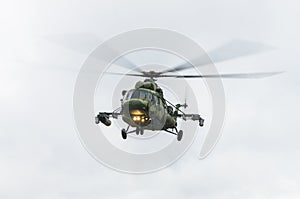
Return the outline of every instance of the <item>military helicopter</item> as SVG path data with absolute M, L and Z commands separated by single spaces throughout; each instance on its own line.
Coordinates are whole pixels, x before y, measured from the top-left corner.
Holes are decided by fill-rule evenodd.
M 155 73 L 154 71 L 150 71 L 151 76 L 143 81 L 136 82 L 135 87 L 126 92 L 125 89 L 122 93 L 123 97 L 121 100 L 121 108 L 116 111 L 110 112 L 100 112 L 95 118 L 96 124 L 102 123 L 108 126 L 112 125 L 109 119 L 110 116 L 115 119 L 119 116 L 122 116 L 123 121 L 127 123 L 128 125 L 127 129 L 122 128 L 121 133 L 123 139 L 127 139 L 127 134 L 135 132 L 138 135 L 143 135 L 145 130 L 159 131 L 163 130 L 169 133 L 177 135 L 177 140 L 180 141 L 183 135 L 183 131 L 177 129 L 177 118 L 182 118 L 183 120 L 190 119 L 199 122 L 199 126 L 203 127 L 204 123 L 204 119 L 198 114 L 187 114 L 183 112 L 180 108 L 184 107 L 185 109 L 188 105 L 186 103 L 182 104 L 178 103 L 179 104 L 174 105 L 166 99 L 164 98 L 163 91 L 158 85 L 153 77 Z M 136 129 L 129 131 L 130 126 Z
M 160 131 L 162 130 L 168 133 L 176 135 L 178 141 L 181 141 L 183 136 L 183 131 L 177 129 L 177 121 L 179 117 L 184 121 L 188 120 L 197 121 L 201 128 L 204 124 L 204 119 L 198 114 L 185 113 L 182 109 L 188 106 L 186 103 L 182 104 L 181 103 L 173 104 L 164 97 L 164 94 L 162 89 L 156 82 L 158 78 L 240 78 L 262 78 L 281 73 L 282 72 L 251 73 L 225 74 L 197 75 L 183 75 L 165 74 L 167 73 L 176 72 L 188 69 L 194 66 L 185 63 L 159 72 L 153 70 L 147 71 L 143 71 L 138 67 L 134 67 L 134 65 L 128 66 L 129 61 L 125 60 L 127 64 L 121 66 L 132 69 L 138 73 L 127 73 L 127 74 L 107 72 L 107 74 L 116 75 L 123 75 L 135 77 L 141 77 L 145 78 L 144 81 L 140 81 L 136 82 L 135 87 L 127 91 L 125 90 L 122 91 L 121 107 L 111 112 L 100 112 L 95 118 L 95 123 L 97 124 L 102 123 L 107 126 L 111 125 L 110 117 L 116 119 L 120 116 L 124 122 L 128 124 L 128 127 L 121 130 L 121 135 L 123 139 L 127 139 L 127 135 L 131 133 L 135 133 L 138 135 L 143 135 L 145 130 Z M 130 126 L 134 128 L 133 130 L 129 130 Z

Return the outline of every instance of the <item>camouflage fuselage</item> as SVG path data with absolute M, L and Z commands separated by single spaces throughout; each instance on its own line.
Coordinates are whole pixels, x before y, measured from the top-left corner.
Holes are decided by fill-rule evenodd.
M 177 126 L 176 119 L 170 115 L 167 111 L 167 106 L 165 100 L 164 100 L 162 91 L 157 85 L 154 81 L 149 81 L 141 82 L 141 81 L 136 83 L 135 89 L 128 91 L 122 101 L 122 120 L 131 126 L 136 127 L 141 127 L 145 129 L 152 130 L 159 130 L 163 129 L 174 128 Z

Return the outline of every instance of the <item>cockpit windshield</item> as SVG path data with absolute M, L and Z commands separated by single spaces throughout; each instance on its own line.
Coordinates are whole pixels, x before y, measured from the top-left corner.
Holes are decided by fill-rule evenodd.
M 135 99 L 133 98 L 138 99 L 140 99 L 150 101 L 154 103 L 157 103 L 158 99 L 157 100 L 157 96 L 153 95 L 151 92 L 144 90 L 131 90 L 129 91 L 128 91 L 124 99 L 124 100 Z

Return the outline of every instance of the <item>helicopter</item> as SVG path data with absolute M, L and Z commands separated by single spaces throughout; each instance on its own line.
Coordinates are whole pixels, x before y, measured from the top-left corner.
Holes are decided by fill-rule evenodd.
M 116 119 L 121 116 L 124 122 L 128 124 L 127 129 L 122 128 L 121 133 L 123 139 L 127 139 L 127 134 L 132 133 L 143 135 L 145 130 L 159 131 L 162 130 L 177 136 L 177 140 L 180 141 L 183 135 L 183 131 L 177 129 L 177 118 L 181 118 L 184 120 L 190 119 L 194 121 L 198 121 L 201 128 L 204 124 L 204 119 L 198 114 L 187 114 L 183 112 L 180 108 L 185 108 L 188 106 L 185 101 L 184 105 L 179 103 L 174 105 L 170 102 L 164 97 L 162 88 L 158 86 L 153 77 L 154 71 L 149 71 L 152 75 L 151 78 L 147 78 L 143 81 L 136 82 L 135 87 L 127 91 L 123 90 L 122 94 L 123 98 L 121 100 L 121 107 L 119 111 L 109 112 L 100 112 L 95 118 L 96 124 L 102 123 L 107 126 L 111 126 L 111 122 L 109 119 L 110 116 Z M 130 126 L 136 129 L 129 131 Z
M 164 131 L 168 133 L 176 135 L 178 141 L 181 141 L 183 136 L 183 130 L 177 130 L 177 121 L 179 117 L 184 121 L 188 120 L 197 121 L 200 127 L 204 127 L 204 119 L 198 114 L 185 113 L 182 109 L 187 107 L 186 100 L 184 104 L 179 103 L 174 104 L 167 100 L 164 96 L 163 90 L 156 82 L 158 78 L 239 78 L 262 78 L 282 73 L 280 72 L 252 73 L 219 74 L 203 75 L 181 75 L 165 74 L 172 72 L 185 70 L 194 67 L 191 65 L 182 64 L 159 72 L 152 70 L 148 71 L 144 71 L 137 67 L 133 69 L 136 73 L 130 73 L 124 74 L 120 73 L 108 72 L 106 73 L 113 75 L 122 75 L 145 78 L 144 81 L 138 81 L 133 88 L 127 91 L 125 90 L 122 91 L 121 107 L 111 112 L 99 112 L 95 118 L 95 123 L 97 124 L 102 123 L 107 126 L 111 125 L 110 117 L 116 120 L 120 116 L 124 122 L 128 124 L 127 129 L 123 128 L 121 131 L 121 135 L 123 139 L 127 139 L 127 135 L 131 133 L 136 133 L 136 135 L 144 135 L 144 130 L 159 131 Z M 130 126 L 134 128 L 133 130 L 129 130 Z

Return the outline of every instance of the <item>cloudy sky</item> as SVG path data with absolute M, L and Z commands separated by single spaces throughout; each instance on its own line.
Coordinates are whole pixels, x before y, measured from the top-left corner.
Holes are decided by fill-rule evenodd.
M 300 111 L 299 80 L 300 25 L 300 6 L 298 1 L 263 0 L 185 1 L 126 1 L 108 0 L 86 1 L 19 1 L 13 0 L 0 3 L 0 145 L 0 198 L 14 199 L 19 198 L 55 199 L 76 198 L 152 198 L 156 197 L 189 198 L 253 198 L 292 199 L 300 197 L 299 186 L 300 182 L 299 135 L 300 129 L 298 115 Z M 144 175 L 133 175 L 116 172 L 100 164 L 89 155 L 81 144 L 75 129 L 73 119 L 72 101 L 74 86 L 79 69 L 88 55 L 100 42 L 121 32 L 144 27 L 158 27 L 177 31 L 191 38 L 208 51 L 232 39 L 243 39 L 265 43 L 273 46 L 274 50 L 265 53 L 224 62 L 217 64 L 218 72 L 248 72 L 287 71 L 281 75 L 259 80 L 224 80 L 226 99 L 226 121 L 222 136 L 213 152 L 204 160 L 198 160 L 200 146 L 194 144 L 184 157 L 171 166 L 158 172 Z M 87 33 L 97 36 L 98 40 L 91 36 L 74 40 L 71 36 L 62 41 L 69 45 L 60 45 L 51 35 L 67 35 L 76 33 Z

